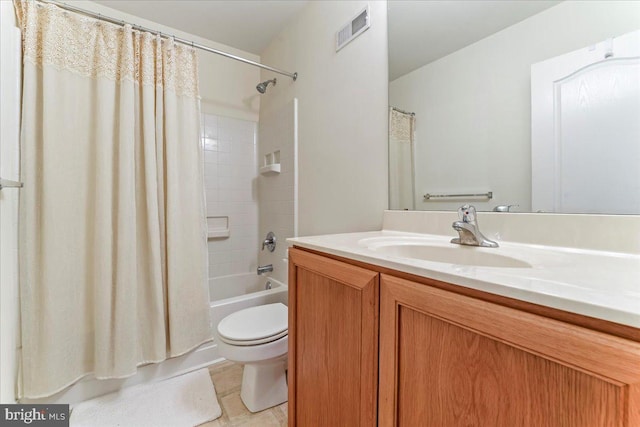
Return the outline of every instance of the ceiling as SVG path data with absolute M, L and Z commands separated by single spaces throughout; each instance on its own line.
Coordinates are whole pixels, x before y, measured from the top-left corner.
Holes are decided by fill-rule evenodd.
M 389 29 L 389 79 L 393 80 L 428 63 L 447 55 L 556 4 L 561 1 L 533 0 L 388 0 Z M 286 24 L 291 19 L 304 7 L 309 0 L 139 0 L 94 0 L 99 4 L 258 55 L 262 52 Z M 312 0 L 317 1 L 337 1 L 333 0 Z
M 131 1 L 117 0 L 94 0 L 99 4 L 171 27 L 220 43 L 258 55 L 263 51 L 284 26 L 286 22 L 299 12 L 306 4 L 308 0 L 272 0 L 266 1 L 244 0 L 217 0 L 213 1 L 173 0 L 135 0 Z
M 389 0 L 388 9 L 389 29 L 389 77 L 391 81 L 428 63 L 434 61 L 559 3 L 561 1 L 531 0 L 475 0 L 439 1 L 435 0 L 421 1 Z

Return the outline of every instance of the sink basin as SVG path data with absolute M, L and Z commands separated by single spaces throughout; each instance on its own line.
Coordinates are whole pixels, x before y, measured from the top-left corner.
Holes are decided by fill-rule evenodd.
M 379 253 L 396 257 L 409 258 L 442 263 L 487 267 L 512 268 L 532 268 L 531 264 L 515 258 L 494 253 L 495 249 L 466 246 L 459 246 L 453 247 L 428 244 L 421 244 L 389 243 L 391 244 L 375 245 L 369 246 L 369 248 Z

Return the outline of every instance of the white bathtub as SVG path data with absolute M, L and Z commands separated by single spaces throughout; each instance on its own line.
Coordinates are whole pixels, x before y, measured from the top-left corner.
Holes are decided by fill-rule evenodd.
M 68 388 L 48 398 L 25 401 L 24 403 L 64 403 L 73 404 L 130 386 L 142 383 L 155 382 L 209 366 L 224 360 L 220 358 L 215 340 L 202 345 L 195 350 L 184 355 L 166 360 L 162 363 L 145 365 L 138 368 L 137 372 L 134 376 L 123 379 L 97 380 L 90 376 L 86 377 Z M 248 307 L 278 302 L 287 303 L 288 290 L 287 286 L 271 278 L 248 273 L 209 279 L 211 324 L 214 329 L 221 319 L 234 312 Z M 272 283 L 272 289 L 266 291 L 265 286 L 268 280 Z
M 209 279 L 209 288 L 211 304 L 211 318 L 213 328 L 216 328 L 218 324 L 223 318 L 232 313 L 245 308 L 261 305 L 279 302 L 287 305 L 288 290 L 287 286 L 271 278 L 254 274 L 238 274 Z M 271 283 L 271 289 L 267 290 L 266 287 L 267 282 Z

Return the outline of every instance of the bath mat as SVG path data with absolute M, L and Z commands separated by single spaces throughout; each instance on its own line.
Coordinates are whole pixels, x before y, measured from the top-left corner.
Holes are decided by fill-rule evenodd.
M 137 385 L 74 405 L 70 418 L 70 427 L 109 427 L 114 426 L 158 427 L 162 426 L 173 427 L 193 427 L 215 419 L 221 416 L 221 409 L 217 400 L 214 387 L 207 369 L 200 370 L 156 383 Z

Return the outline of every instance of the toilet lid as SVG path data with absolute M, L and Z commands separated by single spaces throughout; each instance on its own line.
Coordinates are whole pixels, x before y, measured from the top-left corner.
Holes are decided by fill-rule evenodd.
M 266 305 L 251 307 L 231 314 L 220 321 L 217 328 L 219 335 L 223 338 L 234 341 L 251 341 L 262 340 L 276 336 L 282 336 L 286 334 L 288 329 L 288 310 L 287 306 L 281 303 L 275 303 Z

